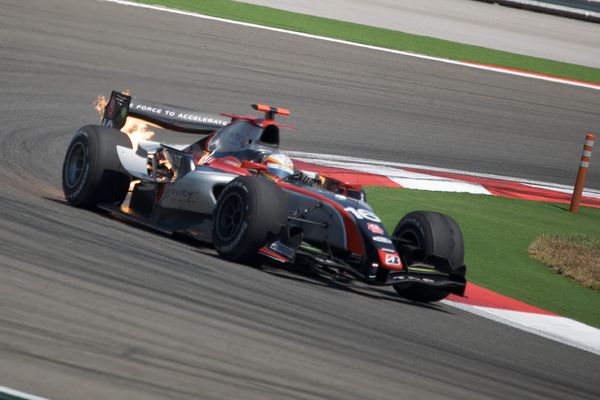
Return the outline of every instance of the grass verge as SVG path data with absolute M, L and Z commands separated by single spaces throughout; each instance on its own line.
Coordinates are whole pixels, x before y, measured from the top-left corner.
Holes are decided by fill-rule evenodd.
M 579 214 L 568 213 L 568 205 L 520 200 L 463 193 L 447 193 L 402 189 L 368 188 L 369 201 L 390 231 L 402 216 L 412 210 L 429 210 L 443 212 L 454 218 L 460 225 L 465 239 L 467 275 L 469 281 L 497 292 L 556 313 L 600 328 L 600 293 L 580 286 L 575 282 L 551 270 L 528 255 L 528 245 L 542 234 L 583 235 L 600 240 L 600 210 L 582 207 Z
M 600 69 L 582 66 L 501 51 L 444 40 L 336 20 L 312 16 L 227 0 L 212 0 L 208 1 L 192 0 L 136 0 L 141 3 L 156 4 L 178 9 L 196 12 L 208 15 L 323 36 L 371 45 L 450 59 L 502 66 L 561 77 L 591 82 L 600 83 Z

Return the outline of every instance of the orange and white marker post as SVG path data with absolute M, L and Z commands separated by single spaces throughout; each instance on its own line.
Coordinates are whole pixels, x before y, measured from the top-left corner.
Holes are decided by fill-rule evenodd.
M 587 173 L 589 165 L 591 158 L 595 137 L 593 134 L 586 134 L 586 140 L 581 158 L 580 165 L 577 176 L 576 182 L 573 193 L 570 206 L 570 212 L 578 213 L 582 194 L 584 187 Z

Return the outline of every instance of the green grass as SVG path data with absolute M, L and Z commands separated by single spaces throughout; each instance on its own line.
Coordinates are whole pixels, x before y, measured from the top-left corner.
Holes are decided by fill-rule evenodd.
M 141 3 L 157 4 L 173 8 L 197 12 L 208 15 L 312 34 L 393 49 L 412 52 L 450 59 L 496 65 L 591 82 L 600 83 L 600 69 L 587 67 L 501 51 L 422 36 L 347 22 L 312 16 L 227 0 L 137 0 Z
M 467 275 L 468 281 L 508 296 L 573 319 L 595 326 L 600 328 L 600 293 L 582 287 L 572 280 L 556 273 L 528 255 L 528 246 L 538 236 L 544 234 L 583 234 L 592 238 L 600 239 L 600 210 L 582 207 L 579 214 L 569 213 L 567 205 L 461 193 L 447 193 L 402 189 L 368 188 L 369 201 L 388 229 L 392 230 L 402 215 L 414 210 L 431 210 L 446 213 L 455 219 L 461 227 L 465 240 Z

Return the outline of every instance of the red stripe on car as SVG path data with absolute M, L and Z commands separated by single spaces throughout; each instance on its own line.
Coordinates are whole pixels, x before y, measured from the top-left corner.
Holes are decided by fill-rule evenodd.
M 284 183 L 279 183 L 279 186 L 287 190 L 293 191 L 304 194 L 329 204 L 339 212 L 342 217 L 345 226 L 346 234 L 346 246 L 350 252 L 363 256 L 365 255 L 365 248 L 359 231 L 352 218 L 348 212 L 339 204 L 325 196 L 319 194 L 296 186 Z

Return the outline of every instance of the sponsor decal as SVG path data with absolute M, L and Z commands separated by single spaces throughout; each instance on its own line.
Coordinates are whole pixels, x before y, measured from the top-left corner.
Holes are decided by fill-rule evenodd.
M 367 223 L 367 226 L 368 230 L 375 234 L 381 235 L 384 234 L 384 230 L 383 229 L 380 225 L 373 223 Z
M 386 254 L 385 263 L 388 265 L 401 265 L 401 262 L 399 256 L 396 254 Z
M 295 254 L 295 250 L 292 248 L 283 244 L 281 241 L 275 241 L 268 247 L 272 250 L 282 255 L 283 255 L 289 259 L 293 258 Z
M 358 209 L 351 207 L 346 207 L 345 210 L 346 211 L 354 216 L 357 220 L 361 220 L 365 219 L 370 221 L 378 223 L 382 221 L 371 211 L 366 209 Z
M 372 237 L 372 239 L 377 242 L 389 244 L 392 244 L 392 241 L 389 239 L 385 237 L 381 236 L 376 236 Z
M 135 110 L 146 112 L 158 115 L 164 115 L 164 116 L 182 119 L 189 121 L 226 126 L 229 122 L 225 120 L 215 119 L 192 113 L 186 113 L 173 111 L 168 109 L 164 109 L 141 104 L 135 104 Z
M 385 248 L 383 249 L 378 249 L 379 258 L 384 266 L 390 269 L 395 270 L 402 270 L 403 268 L 401 259 L 396 251 L 389 249 Z
M 216 124 L 224 126 L 228 124 L 228 122 L 226 121 L 205 117 L 199 115 L 183 113 L 179 113 L 176 118 L 184 119 L 190 121 L 206 123 L 212 124 Z
M 242 167 L 240 163 L 235 161 L 231 159 L 224 159 L 223 162 L 225 164 L 227 164 L 236 168 Z
M 153 107 L 140 104 L 137 104 L 135 107 L 136 110 L 138 110 L 152 113 L 157 114 L 162 114 L 162 109 L 160 108 Z

